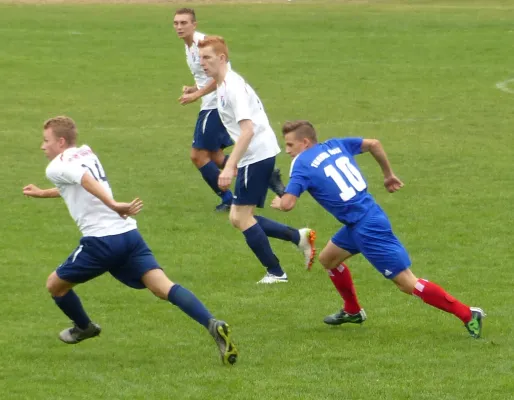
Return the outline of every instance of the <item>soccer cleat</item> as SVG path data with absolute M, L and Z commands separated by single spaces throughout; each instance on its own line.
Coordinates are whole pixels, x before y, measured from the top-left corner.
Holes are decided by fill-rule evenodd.
M 266 273 L 266 274 L 261 280 L 256 283 L 261 284 L 266 284 L 283 283 L 287 283 L 288 281 L 287 275 L 285 272 L 282 276 L 278 276 L 268 273 Z
M 285 186 L 282 181 L 281 176 L 280 169 L 276 168 L 278 169 L 274 169 L 270 178 L 268 185 L 271 190 L 277 195 L 281 198 L 284 194 L 285 190 Z
M 340 325 L 346 323 L 362 324 L 367 318 L 365 311 L 362 308 L 358 313 L 354 314 L 350 314 L 345 312 L 343 309 L 338 312 L 330 315 L 324 318 L 324 323 L 331 325 Z
M 215 207 L 215 211 L 218 212 L 229 212 L 231 207 L 231 204 L 229 203 L 221 203 Z
M 91 321 L 86 329 L 80 329 L 76 324 L 71 328 L 66 329 L 60 332 L 59 337 L 60 340 L 68 344 L 75 344 L 87 339 L 97 336 L 102 332 L 100 326 L 92 322 Z
M 225 364 L 234 364 L 237 360 L 238 352 L 234 344 L 231 339 L 231 330 L 228 324 L 223 321 L 221 321 L 214 319 L 209 319 L 208 330 L 211 335 L 214 339 L 219 349 L 222 362 Z
M 303 252 L 305 259 L 305 269 L 310 270 L 313 264 L 316 253 L 315 245 L 316 233 L 314 230 L 308 228 L 304 228 L 299 230 L 300 236 L 300 240 L 298 246 L 299 250 Z
M 480 338 L 482 330 L 482 320 L 486 315 L 482 309 L 475 307 L 470 307 L 472 318 L 469 322 L 465 324 L 465 326 L 471 336 L 476 339 Z

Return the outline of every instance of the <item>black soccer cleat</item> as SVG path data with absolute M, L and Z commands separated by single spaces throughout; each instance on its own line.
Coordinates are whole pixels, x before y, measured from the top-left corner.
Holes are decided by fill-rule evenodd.
M 68 344 L 76 344 L 84 340 L 98 336 L 101 332 L 100 326 L 92 322 L 91 321 L 86 329 L 80 329 L 76 324 L 71 328 L 66 329 L 60 332 L 59 337 L 60 340 Z
M 365 311 L 362 308 L 358 313 L 354 314 L 349 314 L 342 310 L 334 314 L 332 314 L 324 318 L 324 323 L 331 325 L 340 325 L 346 323 L 362 324 L 367 318 Z
M 285 186 L 283 182 L 282 182 L 280 170 L 278 168 L 273 171 L 270 179 L 268 185 L 271 190 L 277 195 L 280 197 L 284 196 L 285 190 Z

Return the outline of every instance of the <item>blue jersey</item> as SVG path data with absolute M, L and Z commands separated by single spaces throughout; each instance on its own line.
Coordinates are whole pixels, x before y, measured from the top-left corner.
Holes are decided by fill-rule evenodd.
M 374 199 L 367 191 L 367 184 L 354 159 L 354 155 L 361 154 L 362 138 L 345 138 L 343 139 L 332 139 L 317 144 L 299 154 L 292 162 L 289 182 L 285 191 L 297 197 L 307 190 L 317 202 L 338 220 L 346 225 L 356 223 L 376 204 Z

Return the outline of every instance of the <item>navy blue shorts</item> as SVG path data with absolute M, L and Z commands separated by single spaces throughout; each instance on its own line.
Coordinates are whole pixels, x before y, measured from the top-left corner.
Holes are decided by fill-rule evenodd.
M 96 237 L 86 236 L 81 238 L 80 244 L 67 260 L 56 269 L 58 277 L 68 282 L 75 283 L 83 283 L 99 276 L 107 272 L 127 286 L 137 289 L 146 288 L 141 279 L 144 274 L 150 270 L 160 268 L 151 251 L 137 229 L 122 234 L 102 237 Z
M 253 205 L 263 209 L 265 202 L 269 183 L 275 164 L 275 156 L 246 166 L 238 169 L 235 186 L 233 201 L 233 205 Z
M 352 226 L 345 226 L 338 231 L 331 239 L 335 245 L 353 254 L 362 253 L 365 258 L 382 274 L 387 278 L 392 279 L 401 272 L 410 267 L 411 261 L 407 252 L 403 245 L 394 234 L 389 220 L 386 214 L 378 205 L 374 205 L 364 218 Z
M 210 110 L 201 110 L 198 117 L 196 124 L 192 146 L 193 148 L 198 149 L 212 151 L 217 151 L 217 150 L 232 146 L 234 143 L 227 131 L 221 120 L 217 109 L 212 109 Z

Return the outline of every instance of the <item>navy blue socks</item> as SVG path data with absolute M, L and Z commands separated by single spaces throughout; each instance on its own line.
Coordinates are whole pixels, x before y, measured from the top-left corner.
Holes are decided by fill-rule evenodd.
M 255 218 L 262 229 L 266 235 L 266 236 L 276 238 L 281 240 L 293 242 L 294 244 L 298 245 L 300 240 L 300 235 L 298 229 L 296 229 L 261 216 L 255 216 Z
M 199 299 L 190 291 L 178 284 L 175 284 L 170 290 L 168 294 L 168 300 L 173 304 L 180 308 L 183 312 L 206 328 L 208 328 L 209 320 L 213 318 L 212 314 L 207 309 Z
M 52 297 L 56 304 L 68 318 L 72 320 L 80 329 L 86 329 L 91 321 L 84 309 L 79 298 L 73 290 L 69 290 L 64 296 L 58 297 Z
M 284 273 L 281 267 L 278 259 L 272 251 L 268 238 L 258 222 L 257 223 L 243 232 L 247 243 L 259 260 L 267 269 L 269 273 L 278 276 L 282 276 Z

